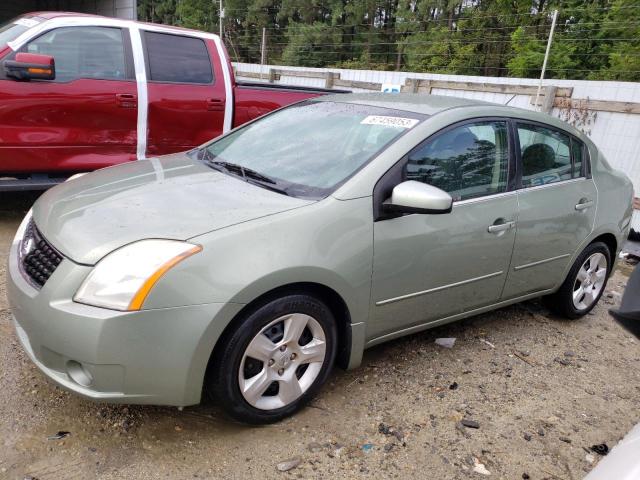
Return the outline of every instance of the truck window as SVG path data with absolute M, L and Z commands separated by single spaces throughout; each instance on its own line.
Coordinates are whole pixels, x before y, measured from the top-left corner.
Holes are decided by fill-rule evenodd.
M 81 78 L 98 79 L 112 79 L 121 80 L 126 79 L 125 51 L 122 33 L 121 29 L 108 27 L 62 27 L 47 32 L 27 44 L 24 50 L 30 53 L 49 55 L 54 57 L 56 69 L 56 81 L 65 82 Z
M 209 84 L 213 82 L 213 75 L 210 60 L 205 42 L 201 39 L 169 34 L 145 31 L 144 35 L 148 59 L 149 80 L 159 82 Z

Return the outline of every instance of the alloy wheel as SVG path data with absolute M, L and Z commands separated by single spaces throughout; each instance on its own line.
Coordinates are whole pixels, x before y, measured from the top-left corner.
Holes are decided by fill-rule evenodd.
M 607 276 L 608 268 L 607 259 L 604 254 L 597 252 L 589 256 L 578 271 L 573 289 L 573 304 L 576 309 L 580 310 L 584 310 L 592 306 L 598 298 L 604 286 Z
M 297 400 L 311 387 L 321 370 L 326 356 L 326 342 L 325 333 L 319 322 L 311 316 L 300 313 L 292 313 L 277 318 L 264 327 L 249 343 L 243 355 L 238 374 L 240 391 L 246 401 L 254 407 L 263 410 L 271 410 L 283 407 Z

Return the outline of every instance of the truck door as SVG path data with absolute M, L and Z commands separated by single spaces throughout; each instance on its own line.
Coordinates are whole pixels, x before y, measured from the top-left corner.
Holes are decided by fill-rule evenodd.
M 221 63 L 212 41 L 186 35 L 143 31 L 143 40 L 146 53 L 148 101 L 148 123 L 147 156 L 167 154 L 187 150 L 203 143 L 221 134 L 223 129 L 225 109 L 225 90 Z
M 85 171 L 136 159 L 137 91 L 128 32 L 118 28 L 98 26 L 72 26 L 52 29 L 29 41 L 18 51 L 54 56 L 57 77 L 53 80 L 18 81 L 0 75 L 0 173 L 43 173 Z M 15 53 L 5 58 L 13 59 Z

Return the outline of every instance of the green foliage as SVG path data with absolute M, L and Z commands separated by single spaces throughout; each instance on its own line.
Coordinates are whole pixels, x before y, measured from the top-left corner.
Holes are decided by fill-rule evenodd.
M 341 46 L 341 41 L 339 33 L 324 23 L 316 22 L 309 25 L 301 23 L 290 23 L 286 33 L 287 44 L 282 54 L 282 61 L 286 64 L 291 65 L 311 67 L 324 67 L 335 55 L 336 50 L 339 50 Z
M 526 35 L 522 27 L 519 27 L 513 32 L 511 46 L 513 51 L 513 55 L 507 63 L 510 76 L 521 77 L 539 77 L 543 65 L 546 47 L 546 43 Z M 558 78 L 570 78 L 572 71 L 576 70 L 577 65 L 573 55 L 575 48 L 574 42 L 563 42 L 559 34 L 550 52 L 547 64 L 547 68 L 554 73 L 553 77 Z
M 226 44 L 233 60 L 259 63 L 263 27 L 267 34 L 267 62 L 272 64 L 390 70 L 493 76 L 539 77 L 541 71 L 553 10 L 558 9 L 559 13 L 545 76 L 549 78 L 640 80 L 640 5 L 636 0 L 438 0 L 223 0 L 225 9 L 224 27 Z M 138 0 L 139 19 L 218 32 L 219 0 Z

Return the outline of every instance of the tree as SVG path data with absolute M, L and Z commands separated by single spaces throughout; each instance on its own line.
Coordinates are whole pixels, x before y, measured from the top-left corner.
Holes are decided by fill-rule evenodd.
M 517 77 L 539 77 L 542 69 L 547 44 L 543 38 L 532 37 L 527 35 L 523 27 L 518 27 L 512 35 L 512 42 L 513 56 L 508 62 L 509 75 Z M 565 42 L 559 33 L 556 41 L 552 43 L 547 64 L 546 77 L 551 78 L 571 78 L 571 72 L 579 68 L 572 56 L 575 50 L 574 42 Z
M 637 0 L 225 0 L 224 40 L 234 60 L 252 62 L 260 61 L 262 29 L 266 28 L 268 41 L 267 56 L 269 62 L 312 67 L 345 67 L 474 75 L 539 77 L 542 66 L 553 10 L 558 9 L 559 13 L 546 73 L 547 78 L 640 80 L 640 5 Z M 217 32 L 219 0 L 138 0 L 138 8 L 140 20 L 164 23 Z

